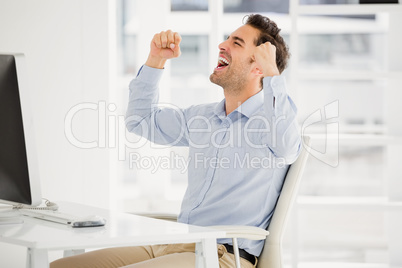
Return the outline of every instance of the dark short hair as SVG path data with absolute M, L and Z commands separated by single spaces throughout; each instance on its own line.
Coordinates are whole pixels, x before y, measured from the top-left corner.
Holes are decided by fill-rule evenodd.
M 276 61 L 279 72 L 282 73 L 287 66 L 290 55 L 288 47 L 280 34 L 281 29 L 279 29 L 276 23 L 268 18 L 259 14 L 252 14 L 247 16 L 243 19 L 247 19 L 246 20 L 245 24 L 253 27 L 260 30 L 260 35 L 255 41 L 255 45 L 258 46 L 268 41 L 276 47 Z

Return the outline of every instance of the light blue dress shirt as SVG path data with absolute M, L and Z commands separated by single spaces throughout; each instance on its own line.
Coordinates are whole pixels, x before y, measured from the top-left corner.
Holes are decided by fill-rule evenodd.
M 150 68 L 144 64 L 137 77 L 130 83 L 129 103 L 126 116 L 126 126 L 129 131 L 145 137 L 155 143 L 159 144 L 189 147 L 188 186 L 183 199 L 178 221 L 201 226 L 222 225 L 246 225 L 267 228 L 283 184 L 283 180 L 289 165 L 297 159 L 300 148 L 301 140 L 296 119 L 296 107 L 286 92 L 286 84 L 283 76 L 267 77 L 263 79 L 263 90 L 251 97 L 230 114 L 226 116 L 224 99 L 219 103 L 192 106 L 186 109 L 170 107 L 158 108 L 158 86 L 163 70 Z M 264 242 L 239 239 L 239 247 L 256 256 L 260 255 Z M 219 239 L 218 243 L 231 243 L 231 239 Z

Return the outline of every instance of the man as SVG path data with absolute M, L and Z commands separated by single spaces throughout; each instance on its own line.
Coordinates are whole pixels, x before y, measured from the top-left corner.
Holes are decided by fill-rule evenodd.
M 180 56 L 180 35 L 169 30 L 155 35 L 152 40 L 150 52 L 146 62 L 130 85 L 130 97 L 126 120 L 128 130 L 143 136 L 155 143 L 189 147 L 188 187 L 184 197 L 178 222 L 203 226 L 214 225 L 248 225 L 266 228 L 270 221 L 288 166 L 295 161 L 298 156 L 301 142 L 296 120 L 296 107 L 286 93 L 285 79 L 280 75 L 286 66 L 288 57 L 287 46 L 279 34 L 280 30 L 273 21 L 260 15 L 249 15 L 245 24 L 233 32 L 219 47 L 218 63 L 210 77 L 211 82 L 223 87 L 225 99 L 219 103 L 192 106 L 183 110 L 158 107 L 158 85 L 166 61 Z M 51 267 L 119 267 L 127 265 L 132 268 L 145 267 L 193 267 L 195 262 L 194 245 L 189 244 L 141 247 L 129 247 L 102 250 L 60 260 L 52 263 Z M 265 241 L 253 241 L 239 239 L 242 267 L 254 267 Z M 220 267 L 235 267 L 232 248 L 230 239 L 219 239 L 218 244 L 218 252 Z

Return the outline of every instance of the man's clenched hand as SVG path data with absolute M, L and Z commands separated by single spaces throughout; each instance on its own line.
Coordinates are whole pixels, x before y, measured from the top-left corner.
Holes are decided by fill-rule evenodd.
M 170 30 L 166 31 L 163 31 L 159 33 L 155 34 L 151 42 L 150 49 L 150 53 L 147 60 L 146 65 L 150 67 L 157 68 L 163 68 L 166 60 L 174 58 L 179 57 L 181 53 L 180 48 L 181 36 L 177 32 L 173 32 Z
M 262 44 L 258 46 L 257 46 L 254 52 L 254 59 L 256 62 L 258 67 L 256 67 L 260 70 L 264 77 L 268 76 L 272 76 L 279 75 L 280 73 L 277 66 L 276 61 L 276 47 L 269 42 L 266 42 Z

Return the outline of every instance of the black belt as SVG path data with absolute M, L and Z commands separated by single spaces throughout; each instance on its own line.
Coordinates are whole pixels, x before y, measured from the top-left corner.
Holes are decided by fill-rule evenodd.
M 240 257 L 248 261 L 254 265 L 255 265 L 256 261 L 256 257 L 253 255 L 249 253 L 242 249 L 239 249 L 239 253 Z M 234 250 L 232 245 L 224 244 L 222 244 L 224 245 L 228 253 L 234 254 Z

